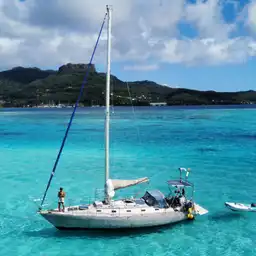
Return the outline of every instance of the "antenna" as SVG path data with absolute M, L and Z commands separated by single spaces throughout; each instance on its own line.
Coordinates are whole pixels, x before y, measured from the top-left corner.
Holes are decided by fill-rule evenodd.
M 180 173 L 180 182 L 182 179 L 182 172 L 185 172 L 186 173 L 185 177 L 186 181 L 189 175 L 189 172 L 192 170 L 189 168 L 180 167 L 179 169 Z

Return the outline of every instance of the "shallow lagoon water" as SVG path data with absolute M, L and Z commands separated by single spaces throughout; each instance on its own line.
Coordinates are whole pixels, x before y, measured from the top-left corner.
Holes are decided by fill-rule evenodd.
M 229 108 L 175 108 L 165 107 L 148 108 L 142 107 L 136 108 L 134 116 L 131 108 L 116 107 L 112 113 L 111 126 L 111 177 L 116 178 L 135 178 L 147 176 L 151 179 L 150 185 L 145 184 L 119 192 L 120 197 L 124 192 L 142 195 L 146 189 L 156 188 L 168 193 L 166 180 L 178 177 L 177 167 L 191 167 L 190 179 L 195 183 L 195 197 L 197 202 L 209 210 L 209 214 L 190 221 L 169 226 L 143 230 L 113 232 L 85 231 L 58 231 L 35 213 L 37 209 L 31 198 L 41 198 L 45 189 L 71 113 L 71 109 L 52 109 L 48 110 L 30 109 L 1 109 L 0 114 L 0 176 L 1 180 L 0 221 L 0 255 L 7 255 L 156 255 L 160 256 L 165 255 L 256 255 L 256 215 L 252 213 L 239 214 L 228 210 L 224 205 L 224 201 L 238 201 L 251 203 L 256 201 L 256 167 L 256 109 L 252 107 L 243 109 Z M 48 193 L 46 202 L 51 207 L 56 206 L 57 201 L 56 196 L 59 187 L 63 186 L 67 194 L 67 203 L 73 204 L 87 202 L 87 196 L 94 197 L 94 188 L 102 188 L 104 177 L 104 108 L 85 108 L 78 110 L 54 178 Z

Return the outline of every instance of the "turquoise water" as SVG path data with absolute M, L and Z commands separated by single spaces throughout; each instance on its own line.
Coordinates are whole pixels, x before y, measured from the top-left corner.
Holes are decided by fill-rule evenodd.
M 246 109 L 210 109 L 164 108 L 137 108 L 134 116 L 131 108 L 115 108 L 112 114 L 111 129 L 111 177 L 128 179 L 148 176 L 151 180 L 150 184 L 128 189 L 128 193 L 134 192 L 141 196 L 147 188 L 155 188 L 167 192 L 166 180 L 178 177 L 177 167 L 191 167 L 190 179 L 195 183 L 196 189 L 195 198 L 198 203 L 209 210 L 209 215 L 198 217 L 195 221 L 182 223 L 166 227 L 126 232 L 114 232 L 58 231 L 35 213 L 37 209 L 31 198 L 41 198 L 44 191 L 62 139 L 71 110 L 32 110 L 0 110 L 0 154 L 1 160 L 0 169 L 1 191 L 0 209 L 0 255 L 116 255 L 209 255 L 256 256 L 256 215 L 252 213 L 234 213 L 225 208 L 224 201 L 238 201 L 251 203 L 256 201 L 256 176 L 255 172 L 256 152 L 256 108 Z M 46 203 L 56 207 L 56 196 L 59 186 L 63 186 L 67 194 L 67 202 L 71 204 L 85 202 L 87 196 L 94 197 L 94 188 L 103 188 L 104 172 L 104 108 L 89 108 L 79 110 L 75 119 L 54 178 L 48 193 Z

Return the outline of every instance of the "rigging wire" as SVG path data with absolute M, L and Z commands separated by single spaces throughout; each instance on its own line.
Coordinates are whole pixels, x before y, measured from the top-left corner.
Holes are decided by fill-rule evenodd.
M 111 83 L 112 87 L 110 91 L 111 91 L 112 103 L 112 107 L 111 105 L 112 109 L 112 113 L 114 114 L 115 113 L 114 110 L 114 79 L 112 76 L 111 81 Z
M 111 106 L 111 115 L 112 117 L 115 113 L 114 104 L 114 79 L 111 75 L 110 78 L 110 91 L 111 103 L 112 101 Z M 111 142 L 112 148 L 111 154 L 112 154 L 111 160 L 112 166 L 111 166 L 114 170 L 115 164 L 116 166 L 115 159 L 115 147 L 116 145 L 115 140 L 112 139 L 112 144 Z M 110 119 L 113 120 L 113 118 Z M 113 126 L 113 121 L 112 124 Z
M 127 81 L 126 83 L 128 92 L 131 103 L 133 115 L 134 121 L 134 123 L 136 123 L 136 119 L 135 110 L 133 103 L 133 101 L 130 90 L 128 83 Z M 141 139 L 139 127 L 136 125 L 137 134 L 139 142 L 140 145 L 141 143 Z
M 93 49 L 89 64 L 88 63 L 87 71 L 84 77 L 77 100 L 68 124 L 62 143 L 58 154 L 50 177 L 41 203 L 41 207 L 40 207 L 41 209 L 45 200 L 46 195 L 51 183 L 52 179 L 54 175 L 63 149 L 68 135 L 68 133 L 72 124 L 73 119 L 75 115 L 75 113 L 79 103 L 82 96 L 85 85 L 87 82 L 87 80 L 94 56 L 99 42 L 106 19 L 107 15 L 107 13 L 106 13 L 103 20 L 98 36 L 97 40 Z
M 133 104 L 133 100 L 130 89 L 128 83 L 129 82 L 126 82 L 128 94 L 129 94 L 129 98 L 131 103 L 133 115 L 134 123 L 136 123 L 136 121 L 135 108 Z M 140 134 L 140 130 L 137 124 L 136 127 L 137 133 L 139 144 L 140 146 L 142 143 Z M 141 193 L 142 189 L 141 189 L 135 193 L 134 198 L 138 198 L 136 197 Z M 149 182 L 146 183 L 149 184 Z

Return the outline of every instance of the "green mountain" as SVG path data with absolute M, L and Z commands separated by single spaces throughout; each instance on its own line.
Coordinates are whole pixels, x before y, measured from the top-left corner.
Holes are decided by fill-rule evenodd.
M 69 64 L 60 67 L 58 71 L 50 70 L 41 70 L 37 68 L 31 68 L 17 67 L 10 70 L 0 72 L 0 104 L 5 107 L 15 107 L 32 106 L 51 103 L 73 104 L 76 100 L 88 66 L 87 64 Z M 179 88 L 172 88 L 155 83 L 151 81 L 141 81 L 125 82 L 112 75 L 111 78 L 111 104 L 118 105 L 130 105 L 132 100 L 134 105 L 148 105 L 153 102 L 165 102 L 169 105 L 202 105 L 225 104 L 247 104 L 256 102 L 256 91 L 230 92 L 202 91 Z M 105 73 L 101 73 L 97 72 L 95 66 L 92 64 L 81 102 L 84 106 L 99 105 L 105 105 Z

